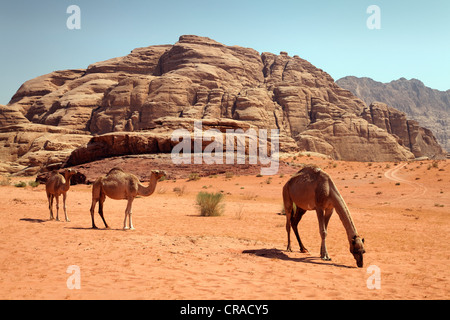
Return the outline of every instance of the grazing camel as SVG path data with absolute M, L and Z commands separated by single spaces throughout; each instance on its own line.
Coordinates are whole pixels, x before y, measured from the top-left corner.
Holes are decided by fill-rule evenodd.
M 65 221 L 70 222 L 67 214 L 66 207 L 66 202 L 67 192 L 70 187 L 70 177 L 77 173 L 75 170 L 69 169 L 65 169 L 64 176 L 56 171 L 52 171 L 46 182 L 46 191 L 49 204 L 50 216 L 50 220 L 54 219 L 52 207 L 53 205 L 53 199 L 56 198 L 56 209 L 57 211 L 56 216 L 56 220 L 59 221 L 59 197 L 62 193 L 63 197 L 63 207 L 65 215 Z
M 98 212 L 102 219 L 106 228 L 109 228 L 103 216 L 103 204 L 107 196 L 112 199 L 119 200 L 123 199 L 128 201 L 125 213 L 124 225 L 123 229 L 134 229 L 132 222 L 132 203 L 135 197 L 139 195 L 144 196 L 150 196 L 154 192 L 157 183 L 160 178 L 166 175 L 165 171 L 152 170 L 149 185 L 146 187 L 140 183 L 139 179 L 135 175 L 125 172 L 119 168 L 114 168 L 109 171 L 107 175 L 100 177 L 94 182 L 92 192 L 92 202 L 90 210 L 92 221 L 92 228 L 97 229 L 94 220 L 94 212 L 97 201 L 99 203 L 99 208 Z M 127 225 L 127 216 L 129 219 L 129 228 Z
M 364 239 L 359 236 L 352 220 L 352 218 L 346 204 L 330 176 L 319 168 L 312 166 L 306 166 L 292 177 L 283 187 L 283 199 L 286 215 L 286 228 L 288 241 L 287 250 L 291 252 L 290 233 L 290 227 L 293 229 L 299 244 L 301 252 L 308 252 L 301 242 L 297 227 L 304 213 L 308 210 L 316 210 L 319 224 L 319 229 L 322 241 L 321 244 L 321 258 L 324 260 L 331 260 L 328 255 L 325 241 L 327 234 L 327 226 L 334 209 L 335 209 L 346 231 L 350 247 L 350 251 L 353 255 L 356 261 L 358 267 L 363 267 Z M 295 212 L 293 209 L 295 203 Z

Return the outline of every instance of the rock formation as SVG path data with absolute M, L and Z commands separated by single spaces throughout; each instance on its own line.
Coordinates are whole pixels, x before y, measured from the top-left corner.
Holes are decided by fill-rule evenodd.
M 169 138 L 172 131 L 180 127 L 192 128 L 194 118 L 208 122 L 208 127 L 221 130 L 241 128 L 280 129 L 280 151 L 306 150 L 324 153 L 337 159 L 370 161 L 411 159 L 415 156 L 429 155 L 430 145 L 436 149 L 440 147 L 433 138 L 427 139 L 428 134 L 415 123 L 391 131 L 368 115 L 366 104 L 350 92 L 338 86 L 328 74 L 297 56 L 291 57 L 283 51 L 279 54 L 259 53 L 253 49 L 234 46 L 227 46 L 205 37 L 185 35 L 174 45 L 152 46 L 133 50 L 129 55 L 92 64 L 86 69 L 56 71 L 25 82 L 12 98 L 8 106 L 1 106 L 0 134 L 15 136 L 15 142 L 22 131 L 64 135 L 65 140 L 51 139 L 49 143 L 41 143 L 31 150 L 28 141 L 22 152 L 17 152 L 9 141 L 10 154 L 17 154 L 3 161 L 26 163 L 24 154 L 48 149 L 52 143 L 61 143 L 61 150 L 72 152 L 69 163 L 76 164 L 114 155 L 137 153 L 170 152 L 173 145 Z M 404 139 L 405 132 L 415 125 L 417 134 L 415 139 Z M 57 161 L 64 160 L 61 153 Z
M 410 118 L 418 121 L 420 125 L 432 131 L 440 145 L 448 152 L 450 152 L 450 90 L 444 91 L 435 90 L 425 86 L 422 82 L 416 79 L 409 80 L 402 78 L 386 83 L 377 82 L 369 78 L 361 78 L 350 76 L 335 81 L 338 85 L 350 91 L 361 99 L 368 105 L 374 102 L 382 102 L 404 113 Z M 433 139 L 429 134 L 428 138 Z

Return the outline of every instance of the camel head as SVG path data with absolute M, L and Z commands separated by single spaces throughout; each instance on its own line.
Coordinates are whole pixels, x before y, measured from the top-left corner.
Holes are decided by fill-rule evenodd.
M 359 236 L 354 236 L 351 243 L 350 247 L 350 251 L 353 255 L 359 268 L 363 267 L 363 255 L 365 252 L 364 245 L 364 239 Z
M 64 176 L 69 178 L 74 175 L 77 174 L 77 171 L 73 169 L 65 169 L 64 172 Z
M 77 174 L 77 170 L 70 169 L 66 169 L 65 171 L 64 169 L 64 174 L 68 174 L 70 176 L 74 176 L 72 175 Z
M 151 173 L 153 176 L 154 174 L 157 180 L 155 181 L 159 181 L 160 178 L 167 176 L 167 173 L 165 171 L 161 170 L 152 170 Z

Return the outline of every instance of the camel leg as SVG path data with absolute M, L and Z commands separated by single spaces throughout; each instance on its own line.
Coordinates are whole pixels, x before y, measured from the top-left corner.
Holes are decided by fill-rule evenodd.
M 286 216 L 286 223 L 287 241 L 288 241 L 286 250 L 290 252 L 292 251 L 290 237 L 291 223 L 291 219 L 293 207 L 293 203 L 289 195 L 289 191 L 285 186 L 283 189 L 283 200 L 284 208 Z
M 93 197 L 91 206 L 90 210 L 92 223 L 92 227 L 93 229 L 97 229 L 97 225 L 96 227 L 94 220 L 95 207 L 98 200 Z
M 103 214 L 103 204 L 104 202 L 106 197 L 103 195 L 101 195 L 99 201 L 99 214 L 101 217 L 104 223 L 106 229 L 109 229 L 109 226 L 107 224 Z
M 49 220 L 53 220 L 54 218 L 52 207 L 53 205 L 53 195 L 51 194 L 47 194 L 49 205 L 50 215 Z
M 127 208 L 126 206 L 125 214 L 124 225 L 123 229 L 125 230 L 129 229 L 134 230 L 134 228 L 132 224 L 131 212 L 132 208 L 132 203 L 134 199 L 135 198 L 130 198 L 129 200 L 128 198 Z M 127 225 L 127 216 L 129 219 L 129 228 Z
M 56 221 L 60 221 L 59 218 L 59 195 L 55 195 L 56 201 L 56 211 L 57 209 L 56 217 Z
M 318 208 L 316 209 L 319 225 L 319 230 L 321 237 L 322 241 L 321 242 L 321 249 L 320 253 L 322 259 L 327 261 L 331 260 L 329 256 L 327 251 L 326 244 L 327 229 L 325 225 L 325 221 L 324 212 L 322 208 Z M 329 220 L 329 216 L 328 219 L 326 220 Z M 332 214 L 328 215 L 331 216 L 331 215 Z M 327 212 L 328 214 L 328 209 Z
M 67 214 L 66 205 L 66 201 L 67 195 L 65 192 L 63 195 L 63 207 L 65 216 L 65 220 L 66 222 L 70 222 L 70 221 Z
M 129 220 L 130 228 L 131 230 L 135 230 L 135 229 L 132 222 L 132 216 L 131 207 L 130 209 L 129 216 Z
M 296 207 L 296 209 L 291 218 L 291 223 L 292 229 L 293 229 L 300 247 L 300 252 L 304 253 L 308 253 L 308 251 L 303 245 L 300 238 L 298 231 L 298 224 L 306 211 L 300 208 Z
M 288 241 L 286 250 L 290 252 L 292 251 L 290 237 L 291 224 L 292 208 L 292 203 L 285 203 L 286 222 L 287 241 Z
M 326 232 L 327 230 L 328 224 L 330 219 L 333 212 L 333 208 L 329 209 L 325 209 L 324 221 L 324 225 Z

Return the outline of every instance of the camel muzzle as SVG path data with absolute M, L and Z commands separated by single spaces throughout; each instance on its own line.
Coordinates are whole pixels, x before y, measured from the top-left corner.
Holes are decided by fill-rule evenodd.
M 361 268 L 363 267 L 363 254 L 361 253 L 354 253 L 353 255 L 356 261 L 358 267 Z

